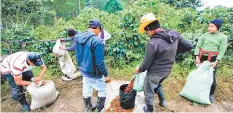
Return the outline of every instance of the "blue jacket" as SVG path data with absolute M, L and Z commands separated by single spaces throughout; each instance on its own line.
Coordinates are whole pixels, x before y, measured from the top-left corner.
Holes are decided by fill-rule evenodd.
M 103 77 L 103 74 L 106 78 L 108 76 L 108 72 L 104 62 L 104 45 L 102 41 L 98 36 L 91 32 L 85 32 L 77 35 L 74 40 L 75 40 L 76 44 L 76 59 L 78 63 L 78 67 L 82 74 L 85 76 L 93 78 L 99 78 Z

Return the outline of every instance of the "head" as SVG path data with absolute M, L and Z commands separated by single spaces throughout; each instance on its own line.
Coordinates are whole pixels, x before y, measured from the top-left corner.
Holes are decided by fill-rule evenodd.
M 160 25 L 157 19 L 156 21 L 155 21 L 151 23 L 143 29 L 145 30 L 145 31 L 148 36 L 153 36 L 151 35 L 155 34 L 157 29 L 160 28 Z
M 138 32 L 140 33 L 144 33 L 146 30 L 147 35 L 151 36 L 156 33 L 156 29 L 160 28 L 160 24 L 158 20 L 159 20 L 159 19 L 155 17 L 153 13 L 149 13 L 145 15 L 141 18 L 139 27 Z
M 27 58 L 27 63 L 31 66 L 42 66 L 43 64 L 41 57 L 42 56 L 38 53 L 34 52 L 29 52 Z
M 67 35 L 72 38 L 74 38 L 74 37 L 77 32 L 76 30 L 72 29 L 68 29 L 67 31 Z
M 97 35 L 101 32 L 102 28 L 102 25 L 99 20 L 95 19 L 91 20 L 89 23 L 89 27 L 88 25 L 89 31 L 90 31 L 96 34 Z
M 221 22 L 223 21 L 219 19 L 215 19 L 213 20 L 209 23 L 208 32 L 211 33 L 217 33 L 215 32 L 219 31 L 220 28 L 223 22 Z

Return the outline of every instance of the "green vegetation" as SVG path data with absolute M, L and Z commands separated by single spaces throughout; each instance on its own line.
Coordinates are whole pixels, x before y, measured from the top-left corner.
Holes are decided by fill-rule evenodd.
M 55 40 L 61 37 L 66 37 L 66 28 L 74 28 L 80 31 L 86 31 L 89 20 L 96 18 L 100 20 L 107 31 L 111 33 L 112 37 L 111 39 L 107 41 L 106 50 L 106 62 L 109 68 L 110 74 L 117 77 L 114 78 L 124 78 L 128 79 L 131 77 L 126 77 L 133 74 L 136 66 L 139 65 L 143 58 L 146 45 L 149 38 L 144 34 L 138 34 L 137 30 L 140 22 L 140 19 L 143 14 L 151 12 L 155 14 L 160 20 L 162 27 L 179 31 L 183 36 L 194 44 L 196 44 L 200 36 L 207 31 L 208 22 L 215 18 L 220 18 L 225 22 L 220 31 L 229 36 L 229 46 L 225 56 L 221 64 L 219 65 L 220 69 L 219 74 L 227 77 L 232 76 L 233 46 L 232 40 L 233 35 L 232 20 L 233 8 L 228 8 L 219 6 L 212 9 L 196 10 L 203 4 L 198 0 L 135 0 L 72 0 L 67 1 L 59 0 L 30 1 L 20 0 L 2 0 L 2 17 L 1 50 L 1 54 L 8 54 L 11 52 L 16 52 L 21 50 L 25 50 L 39 52 L 43 54 L 43 58 L 49 69 L 48 76 L 59 75 L 60 69 L 59 71 L 58 61 L 52 53 L 52 49 L 55 42 L 51 41 L 47 42 L 37 42 L 40 40 Z M 173 74 L 178 78 L 187 76 L 187 73 L 194 68 L 193 51 L 176 56 L 177 63 L 174 65 Z M 38 41 L 35 43 L 27 43 L 25 47 L 22 47 L 23 42 L 27 42 L 29 41 Z M 76 63 L 74 51 L 70 53 L 75 63 Z M 15 42 L 8 43 L 11 49 L 9 52 L 8 44 L 7 42 L 16 40 Z M 20 44 L 17 40 L 21 41 Z

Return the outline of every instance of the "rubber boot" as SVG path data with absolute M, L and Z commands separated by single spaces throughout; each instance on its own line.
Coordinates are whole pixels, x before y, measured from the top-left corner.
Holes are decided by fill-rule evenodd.
M 26 101 L 26 99 L 24 95 L 19 101 L 23 108 L 23 111 L 28 112 L 30 111 L 30 107 Z
M 163 93 L 163 91 L 161 87 L 159 87 L 157 91 L 158 96 L 160 103 L 159 101 L 160 106 L 164 107 L 164 108 L 168 107 L 166 105 L 165 99 Z
M 98 97 L 97 104 L 97 112 L 101 112 L 101 111 L 104 107 L 106 97 Z
M 83 98 L 84 102 L 85 109 L 83 110 L 86 112 L 92 112 L 92 108 L 91 99 L 90 97 L 86 98 Z
M 214 103 L 215 101 L 214 95 L 210 95 L 210 97 L 209 98 L 211 103 Z
M 144 112 L 154 112 L 154 108 L 153 105 L 150 105 L 146 104 L 143 108 Z

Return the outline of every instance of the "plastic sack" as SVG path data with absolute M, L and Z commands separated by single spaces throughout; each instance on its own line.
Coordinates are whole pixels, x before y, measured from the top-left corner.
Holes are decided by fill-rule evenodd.
M 53 49 L 54 50 L 53 53 L 57 56 L 59 56 L 59 62 L 61 70 L 63 73 L 64 74 L 71 79 L 74 79 L 78 77 L 81 77 L 81 73 L 78 71 L 77 70 L 77 69 L 72 61 L 72 60 L 68 52 L 69 51 L 59 49 L 59 46 L 64 46 L 65 48 L 65 44 L 60 42 L 60 40 L 57 40 L 57 41 Z
M 37 86 L 37 85 L 33 83 L 27 87 L 27 90 L 31 96 L 31 107 L 30 105 L 31 110 L 34 110 L 50 104 L 54 102 L 56 99 L 59 93 L 58 90 L 57 92 L 55 86 L 53 82 L 54 81 L 48 80 L 43 82 L 46 82 L 43 85 L 39 86 Z
M 53 53 L 58 57 L 63 56 L 64 55 L 66 51 L 64 50 L 62 50 L 58 47 L 63 46 L 65 47 L 65 43 L 63 42 L 62 44 L 59 39 L 58 41 L 57 39 L 56 43 L 53 48 Z
M 146 72 L 141 72 L 143 73 L 136 74 L 135 77 L 133 88 L 135 90 L 138 92 L 139 92 L 143 91 L 144 81 L 146 74 Z
M 211 86 L 213 82 L 213 70 L 215 70 L 211 67 L 211 63 L 207 61 L 205 61 L 196 69 L 189 73 L 186 83 L 184 87 L 180 93 L 180 95 L 195 102 L 203 104 L 211 104 L 209 97 Z

